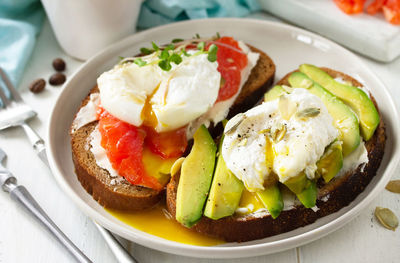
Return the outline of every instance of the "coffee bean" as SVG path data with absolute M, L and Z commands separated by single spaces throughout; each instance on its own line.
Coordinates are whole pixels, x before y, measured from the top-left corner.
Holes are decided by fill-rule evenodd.
M 55 73 L 50 77 L 49 82 L 51 85 L 56 86 L 63 84 L 66 80 L 66 76 L 64 74 L 60 73 Z
M 34 93 L 39 93 L 44 90 L 46 83 L 44 79 L 36 79 L 36 80 L 32 82 L 29 86 L 29 90 Z
M 63 59 L 59 58 L 57 58 L 53 60 L 52 64 L 54 69 L 59 72 L 62 71 L 64 71 L 66 67 L 66 64 Z

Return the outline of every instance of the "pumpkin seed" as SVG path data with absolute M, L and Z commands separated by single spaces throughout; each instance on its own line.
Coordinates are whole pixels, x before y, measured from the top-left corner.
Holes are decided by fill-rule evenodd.
M 297 103 L 290 100 L 287 96 L 283 95 L 281 95 L 279 99 L 278 106 L 278 108 L 283 119 L 288 120 L 290 119 L 292 115 L 296 112 L 297 108 Z
M 398 220 L 398 219 L 394 213 L 389 209 L 388 208 L 376 207 L 375 211 L 375 215 L 379 222 L 386 228 L 393 231 L 397 228 L 399 223 Z
M 281 123 L 280 123 L 276 125 L 278 126 L 273 127 L 270 133 L 269 134 L 270 139 L 276 143 L 283 139 L 287 131 L 287 127 Z
M 283 125 L 282 129 L 281 129 L 277 132 L 275 137 L 276 137 L 274 141 L 276 143 L 282 140 L 283 138 L 286 134 L 287 130 L 286 125 Z
M 307 120 L 309 118 L 318 116 L 320 113 L 320 109 L 318 108 L 307 108 L 305 109 L 300 111 L 296 113 L 296 117 L 302 120 Z
M 240 113 L 233 118 L 226 124 L 225 131 L 224 133 L 227 134 L 234 132 L 236 129 L 242 122 L 246 117 L 246 115 L 242 113 Z
M 386 189 L 391 192 L 396 193 L 400 193 L 400 180 L 394 180 L 390 181 L 386 186 Z

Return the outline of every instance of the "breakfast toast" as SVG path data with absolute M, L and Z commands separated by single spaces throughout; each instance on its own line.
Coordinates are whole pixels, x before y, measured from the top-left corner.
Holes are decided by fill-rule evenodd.
M 294 205 L 291 209 L 281 211 L 280 215 L 274 219 L 269 213 L 252 213 L 245 215 L 235 214 L 215 220 L 209 218 L 204 216 L 196 223 L 192 227 L 193 230 L 207 235 L 223 239 L 229 242 L 243 242 L 262 238 L 287 232 L 312 223 L 320 218 L 333 213 L 350 204 L 367 186 L 372 179 L 376 174 L 383 157 L 386 139 L 384 123 L 379 113 L 381 121 L 370 139 L 365 144 L 368 156 L 368 163 L 359 165 L 356 169 L 347 172 L 343 175 L 339 177 L 335 177 L 328 183 L 318 181 L 318 190 L 316 203 L 316 207 L 310 208 L 306 208 L 300 203 Z M 181 172 L 177 172 L 172 178 L 170 182 L 167 186 L 167 207 L 173 218 L 176 218 L 177 206 L 177 194 Z M 355 87 L 362 87 L 362 84 L 353 78 L 343 73 L 327 68 L 321 68 L 333 78 L 339 78 Z M 290 86 L 288 80 L 290 73 L 277 83 L 283 85 Z M 377 110 L 378 108 L 376 102 L 370 93 L 370 97 Z
M 121 177 L 117 180 L 110 176 L 110 172 L 98 166 L 90 148 L 89 138 L 99 121 L 94 121 L 83 126 L 76 130 L 71 129 L 70 134 L 71 138 L 72 158 L 75 166 L 75 170 L 79 181 L 89 194 L 104 207 L 121 210 L 138 210 L 151 207 L 161 200 L 165 192 L 164 190 L 159 191 L 145 187 L 133 185 Z M 266 54 L 255 47 L 249 46 L 252 52 L 256 52 L 260 55 L 256 65 L 252 70 L 250 75 L 230 110 L 229 115 L 232 116 L 238 112 L 247 110 L 260 100 L 267 89 L 273 82 L 275 71 L 275 66 L 271 58 Z M 98 88 L 93 88 L 82 104 L 80 109 L 88 103 L 90 94 L 99 93 Z

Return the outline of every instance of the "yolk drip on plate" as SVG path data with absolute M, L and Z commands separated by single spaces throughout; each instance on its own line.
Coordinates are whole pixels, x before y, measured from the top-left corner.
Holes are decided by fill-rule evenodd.
M 150 234 L 169 240 L 186 244 L 202 246 L 213 246 L 223 244 L 224 241 L 206 236 L 186 228 L 182 226 L 169 215 L 164 204 L 158 204 L 156 207 L 142 211 L 134 212 L 124 212 L 107 209 L 105 210 L 121 221 L 137 229 Z
M 224 241 L 216 238 L 209 237 L 186 228 L 181 225 L 173 219 L 166 209 L 165 204 L 161 203 L 152 208 L 135 212 L 129 212 L 107 209 L 105 210 L 110 214 L 126 224 L 144 232 L 169 240 L 186 244 L 201 246 L 213 246 L 225 243 Z M 257 211 L 257 210 L 266 207 L 258 199 L 255 194 L 244 190 L 242 196 L 239 207 L 248 207 L 250 204 L 254 206 L 253 211 Z
M 169 213 L 167 212 L 165 204 L 162 202 L 152 208 L 141 211 L 129 212 L 107 209 L 105 210 L 110 214 L 126 224 L 144 232 L 169 240 L 186 244 L 202 246 L 213 246 L 225 243 L 223 240 L 206 236 L 184 227 L 173 219 Z M 166 176 L 167 177 L 159 180 L 169 179 L 168 173 L 176 158 L 167 159 L 163 159 L 156 155 L 152 154 L 150 150 L 145 146 L 143 154 L 143 161 L 146 171 L 154 175 Z M 265 207 L 255 194 L 244 189 L 240 202 L 239 207 L 253 207 L 252 212 Z
M 139 230 L 165 239 L 182 243 L 201 246 L 212 246 L 224 243 L 224 241 L 206 236 L 195 232 L 182 226 L 172 218 L 167 211 L 164 203 L 160 203 L 153 208 L 134 212 L 129 212 L 107 209 L 105 210 L 121 221 Z M 160 183 L 165 184 L 169 179 L 169 173 L 171 167 L 177 158 L 164 159 L 150 151 L 149 147 L 144 147 L 143 156 L 143 162 L 147 173 L 156 177 Z

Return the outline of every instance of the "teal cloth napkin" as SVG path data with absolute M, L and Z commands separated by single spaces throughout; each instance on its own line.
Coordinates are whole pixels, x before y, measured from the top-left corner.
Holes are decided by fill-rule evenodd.
M 260 7 L 257 0 L 146 0 L 142 6 L 138 22 L 138 28 L 143 29 L 174 22 L 189 19 L 197 19 L 213 17 L 243 17 L 248 15 L 253 12 L 260 10 Z
M 40 31 L 44 17 L 44 13 L 39 0 L 0 0 L 0 65 L 7 73 L 12 83 L 17 87 L 25 67 L 30 57 L 34 47 L 36 36 Z

